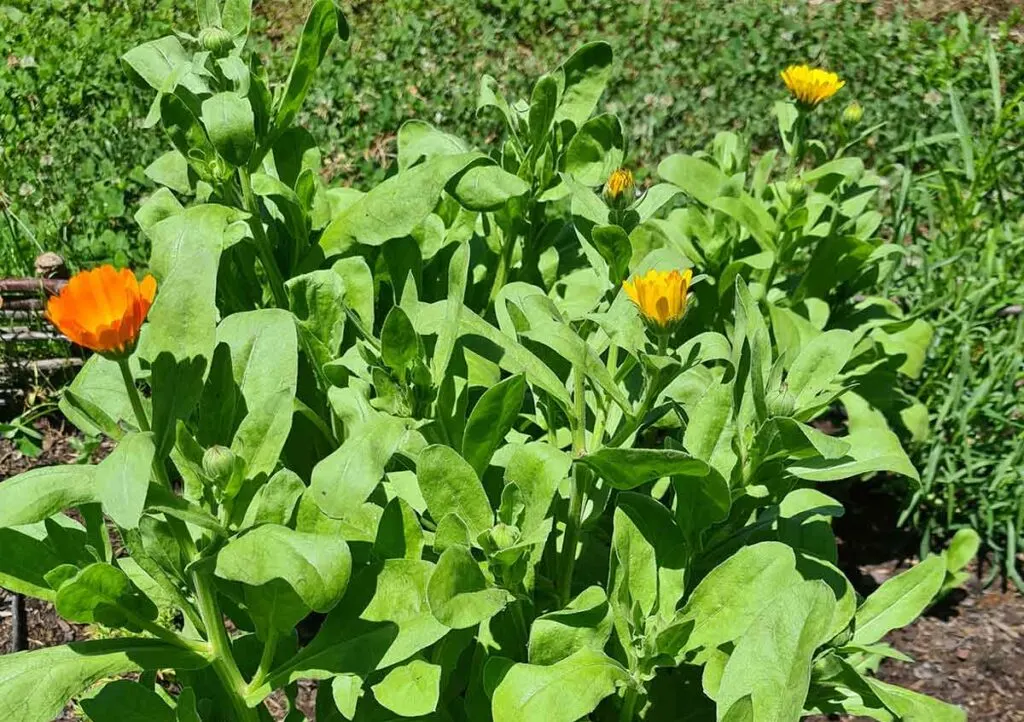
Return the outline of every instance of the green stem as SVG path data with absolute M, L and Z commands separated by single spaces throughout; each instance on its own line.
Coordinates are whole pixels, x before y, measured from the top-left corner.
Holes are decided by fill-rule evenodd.
M 516 238 L 515 234 L 509 233 L 504 242 L 499 258 L 498 266 L 495 277 L 489 297 L 489 302 L 493 303 L 498 293 L 506 283 L 510 264 Z
M 230 641 L 216 597 L 216 592 L 205 576 L 193 571 L 191 575 L 195 591 L 198 608 L 205 627 L 207 637 L 211 650 L 211 665 L 220 680 L 236 714 L 237 722 L 260 722 L 257 710 L 248 706 L 244 700 L 247 687 L 234 659 Z
M 246 694 L 251 693 L 265 683 L 271 670 L 279 639 L 279 634 L 275 628 L 271 626 L 266 639 L 257 671 L 247 688 Z
M 562 558 L 562 568 L 558 582 L 558 589 L 561 606 L 566 606 L 570 600 L 572 581 L 582 521 L 582 516 L 586 493 L 586 471 L 580 464 L 574 463 L 573 469 L 570 504 L 563 541 Z M 574 418 L 572 422 L 574 456 L 578 458 L 586 454 L 586 420 L 585 377 L 580 366 L 574 369 Z
M 631 722 L 635 717 L 636 708 L 639 697 L 636 686 L 630 684 L 627 688 L 622 708 L 621 709 L 619 718 L 620 722 Z
M 240 168 L 238 173 L 245 209 L 251 216 L 251 227 L 253 231 L 257 253 L 268 279 L 275 302 L 278 307 L 287 308 L 288 304 L 282 276 L 263 226 L 259 207 L 251 188 L 250 176 L 247 170 Z
M 152 430 L 140 396 L 130 369 L 129 363 L 127 358 L 120 358 L 117 362 L 121 372 L 128 396 L 135 415 L 138 428 L 143 432 L 148 432 Z

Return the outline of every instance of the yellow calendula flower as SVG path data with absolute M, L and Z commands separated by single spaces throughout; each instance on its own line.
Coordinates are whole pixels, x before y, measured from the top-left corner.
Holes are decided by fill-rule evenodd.
M 635 185 L 633 176 L 630 170 L 621 168 L 614 171 L 609 177 L 604 187 L 603 192 L 606 202 L 612 205 L 617 205 L 623 203 L 628 203 L 632 198 L 634 193 Z
M 681 273 L 679 270 L 665 271 L 651 270 L 642 276 L 636 276 L 623 282 L 623 288 L 628 297 L 633 301 L 647 321 L 663 330 L 682 319 L 685 314 L 687 306 L 687 296 L 692 278 L 692 270 L 687 269 Z
M 787 68 L 782 72 L 781 76 L 787 87 L 801 104 L 808 106 L 815 106 L 831 97 L 845 85 L 845 81 L 840 80 L 839 76 L 835 73 L 818 68 L 813 68 L 807 65 L 794 65 Z

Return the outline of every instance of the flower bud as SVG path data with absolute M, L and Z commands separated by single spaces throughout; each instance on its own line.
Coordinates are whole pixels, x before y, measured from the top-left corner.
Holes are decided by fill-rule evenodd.
M 807 185 L 799 178 L 793 178 L 787 182 L 786 189 L 787 193 L 791 198 L 794 203 L 803 199 L 807 193 Z
M 847 105 L 842 114 L 842 120 L 845 125 L 852 127 L 858 124 L 863 117 L 863 108 L 858 102 L 854 101 Z
M 218 486 L 225 486 L 234 473 L 236 465 L 236 456 L 228 447 L 216 445 L 209 448 L 203 456 L 202 463 L 205 474 Z
M 221 57 L 227 55 L 233 45 L 233 37 L 228 31 L 220 27 L 215 26 L 202 29 L 199 34 L 199 41 L 203 48 L 211 52 L 216 56 Z
M 766 403 L 769 413 L 773 416 L 789 417 L 795 411 L 796 399 L 784 384 L 781 389 L 767 393 Z
M 634 179 L 630 170 L 621 168 L 616 170 L 610 175 L 603 189 L 603 195 L 607 205 L 617 208 L 624 208 L 633 200 L 635 189 Z

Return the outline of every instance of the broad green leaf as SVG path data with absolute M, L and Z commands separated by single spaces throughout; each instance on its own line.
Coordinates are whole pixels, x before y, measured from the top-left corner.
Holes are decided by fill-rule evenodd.
M 961 708 L 913 691 L 869 677 L 866 680 L 872 689 L 884 703 L 891 710 L 904 722 L 967 722 L 968 717 L 965 711 Z
M 391 239 L 407 236 L 433 211 L 445 187 L 453 177 L 471 165 L 479 162 L 483 156 L 477 152 L 451 156 L 437 156 L 382 182 L 334 218 L 324 231 L 319 242 L 325 254 L 331 256 L 341 254 L 354 244 L 378 246 Z
M 362 689 L 363 681 L 357 674 L 340 674 L 331 681 L 331 693 L 333 701 L 338 710 L 346 720 L 353 720 L 358 702 L 363 693 Z
M 289 525 L 298 503 L 306 488 L 301 478 L 289 469 L 280 469 L 264 485 L 259 488 L 248 506 L 242 526 L 245 528 L 262 524 L 275 524 L 285 526 Z
M 629 274 L 629 267 L 633 252 L 633 248 L 630 238 L 626 233 L 624 229 L 617 225 L 595 225 L 591 232 L 591 241 L 595 248 L 608 265 L 608 280 L 615 286 L 619 286 Z
M 852 643 L 864 645 L 873 643 L 883 638 L 889 631 L 906 626 L 930 606 L 942 585 L 946 571 L 946 561 L 943 555 L 933 555 L 914 567 L 886 581 L 862 603 L 855 616 L 855 629 Z
M 402 378 L 406 370 L 413 364 L 420 354 L 420 343 L 419 338 L 407 314 L 401 307 L 396 305 L 390 311 L 385 319 L 381 332 L 381 354 L 383 362 Z
M 139 683 L 129 680 L 115 680 L 104 685 L 95 695 L 81 700 L 80 706 L 92 722 L 176 722 L 177 716 L 172 708 L 155 692 Z
M 431 610 L 439 622 L 453 629 L 460 629 L 475 626 L 495 615 L 511 601 L 510 594 L 501 588 L 490 587 L 480 567 L 467 547 L 451 546 L 442 553 L 432 574 L 427 589 L 427 596 Z
M 585 44 L 575 51 L 558 69 L 561 81 L 561 100 L 555 115 L 555 121 L 569 120 L 578 128 L 591 116 L 611 76 L 613 52 L 609 43 L 599 41 Z
M 0 586 L 9 591 L 53 602 L 55 595 L 46 575 L 64 562 L 46 541 L 42 534 L 29 533 L 29 529 L 0 528 L 0 548 L 3 552 L 0 556 Z
M 404 122 L 398 130 L 397 138 L 399 171 L 405 171 L 424 159 L 428 159 L 439 155 L 454 155 L 466 153 L 470 150 L 466 143 L 456 136 L 443 132 L 423 120 L 413 119 Z
M 94 436 L 104 434 L 118 440 L 124 434 L 118 423 L 124 421 L 134 422 L 135 418 L 118 363 L 94 354 L 84 365 L 62 395 L 59 406 L 65 417 L 85 434 Z
M 559 100 L 560 89 L 558 82 L 555 77 L 549 74 L 545 74 L 540 77 L 535 84 L 531 94 L 528 118 L 528 123 L 530 134 L 530 143 L 533 147 L 533 152 L 535 156 L 539 154 L 539 150 L 547 137 L 554 119 Z
M 209 661 L 195 653 L 151 638 L 124 638 L 81 642 L 0 656 L 0 715 L 13 722 L 49 722 L 59 716 L 68 700 L 99 680 L 133 672 L 168 668 L 189 669 L 203 669 Z
M 531 624 L 529 642 L 529 663 L 537 665 L 550 665 L 558 662 L 585 648 L 600 652 L 606 644 L 612 631 L 611 611 L 606 594 L 601 587 L 593 586 L 583 591 L 563 609 L 540 616 Z
M 571 139 L 566 150 L 565 163 L 565 170 L 574 176 L 578 182 L 588 186 L 596 186 L 604 183 L 613 171 L 622 165 L 625 145 L 620 121 L 615 115 L 603 114 L 586 121 Z
M 106 514 L 119 526 L 127 528 L 136 528 L 145 506 L 151 469 L 156 451 L 151 433 L 134 433 L 125 436 L 111 454 L 96 467 L 94 478 L 97 496 Z
M 121 570 L 109 564 L 98 562 L 86 567 L 60 585 L 55 601 L 55 608 L 60 615 L 69 621 L 80 623 L 100 623 L 110 627 L 125 627 L 138 632 L 138 620 L 151 621 L 157 617 L 157 609 L 149 599 L 143 596 L 134 588 L 129 579 Z
M 364 424 L 337 449 L 315 466 L 312 473 L 310 491 L 318 507 L 331 518 L 343 519 L 367 499 L 383 478 L 385 467 L 398 448 L 405 431 L 405 425 L 400 419 L 378 413 Z
M 795 398 L 795 409 L 801 409 L 813 401 L 816 395 L 828 387 L 846 364 L 852 353 L 857 339 L 852 332 L 834 328 L 821 334 L 804 346 L 790 367 L 786 381 L 789 391 Z
M 658 568 L 654 547 L 644 536 L 629 514 L 620 506 L 615 509 L 613 518 L 612 557 L 609 575 L 612 580 L 610 588 L 613 605 L 619 610 L 618 615 L 627 619 L 635 604 L 642 617 L 648 617 L 654 609 L 658 598 Z
M 749 695 L 752 701 L 753 719 L 765 722 L 787 722 L 800 718 L 810 682 L 814 651 L 826 641 L 835 600 L 830 589 L 822 581 L 807 581 L 785 589 L 760 613 L 737 643 L 725 668 L 718 691 L 718 719 L 723 720 L 734 703 Z
M 451 448 L 443 445 L 432 445 L 421 451 L 417 461 L 417 476 L 421 492 L 432 517 L 438 522 L 449 513 L 457 514 L 468 526 L 472 539 L 493 526 L 494 518 L 490 503 L 479 477 L 470 464 Z
M 978 553 L 981 541 L 980 535 L 973 529 L 965 528 L 957 531 L 950 543 L 945 555 L 947 562 L 947 571 L 954 573 L 964 569 Z
M 527 182 L 495 165 L 479 164 L 467 169 L 458 176 L 451 193 L 462 206 L 472 211 L 496 211 L 511 199 L 523 196 L 531 189 Z
M 222 92 L 211 96 L 202 102 L 202 120 L 210 140 L 217 151 L 227 162 L 236 167 L 244 167 L 248 162 L 255 144 L 255 132 L 253 111 L 248 99 L 233 92 Z
M 13 527 L 39 522 L 65 509 L 87 503 L 96 501 L 95 478 L 97 466 L 69 465 L 37 468 L 5 480 L 0 486 L 0 528 Z
M 514 449 L 506 465 L 504 477 L 506 485 L 515 483 L 523 495 L 524 511 L 520 529 L 524 534 L 528 535 L 543 523 L 559 485 L 568 476 L 571 465 L 571 455 L 550 444 L 542 442 L 531 442 Z
M 323 60 L 332 41 L 337 36 L 344 40 L 348 39 L 348 27 L 343 14 L 333 0 L 318 0 L 309 13 L 293 57 L 293 62 L 284 91 L 278 105 L 274 122 L 274 127 L 279 133 L 291 126 L 313 82 L 315 72 Z
M 444 379 L 452 356 L 459 332 L 459 320 L 464 304 L 465 294 L 468 283 L 468 276 L 470 260 L 470 243 L 460 243 L 454 252 L 449 263 L 447 285 L 448 293 L 446 302 L 448 323 L 440 330 L 434 350 L 430 368 L 433 379 Z
M 481 478 L 487 470 L 492 456 L 512 427 L 519 413 L 525 397 L 526 385 L 524 376 L 520 374 L 506 379 L 486 390 L 474 407 L 467 420 L 462 441 L 462 454 Z
M 763 251 L 776 252 L 775 237 L 778 231 L 775 221 L 761 202 L 744 193 L 737 197 L 722 196 L 712 200 L 711 207 L 726 214 L 735 220 L 751 234 Z
M 687 194 L 706 206 L 710 206 L 719 195 L 719 191 L 728 181 L 728 177 L 714 165 L 691 155 L 675 154 L 661 161 L 658 167 L 658 175 L 682 189 Z
M 842 438 L 850 447 L 847 454 L 837 459 L 814 458 L 792 464 L 787 468 L 788 472 L 799 478 L 811 481 L 833 481 L 881 471 L 892 471 L 918 482 L 920 477 L 901 445 L 899 439 L 886 422 L 884 415 L 855 393 L 847 392 L 841 398 L 848 414 L 848 435 Z
M 177 37 L 170 35 L 142 44 L 130 50 L 122 56 L 121 60 L 134 77 L 158 92 L 171 92 L 174 88 L 167 88 L 167 82 L 183 65 L 191 63 L 192 57 L 183 47 Z M 179 82 L 194 94 L 203 94 L 208 92 L 206 81 L 196 73 L 190 71 L 180 75 Z
M 614 693 L 618 686 L 629 681 L 629 673 L 614 660 L 599 651 L 583 649 L 567 658 L 551 666 L 517 664 L 512 666 L 494 691 L 491 707 L 495 722 L 574 722 L 589 715 L 604 698 Z
M 441 639 L 449 629 L 434 618 L 427 601 L 427 587 L 434 565 L 427 561 L 404 559 L 389 559 L 380 567 L 366 567 L 354 578 L 350 591 L 339 606 L 330 614 L 317 636 L 284 666 L 274 671 L 269 682 L 254 690 L 249 699 L 253 705 L 275 689 L 300 679 L 326 679 L 341 674 L 354 674 L 364 679 L 376 669 L 383 669 L 403 661 Z
M 193 183 L 189 176 L 189 169 L 187 159 L 178 150 L 172 150 L 163 154 L 144 169 L 144 174 L 153 181 L 181 194 L 191 194 Z M 177 206 L 176 211 L 182 209 L 176 200 L 166 207 Z M 147 212 L 154 210 L 157 206 L 147 209 Z M 145 226 L 141 221 L 139 226 Z M 158 222 L 159 218 L 151 223 Z
M 605 448 L 579 458 L 577 463 L 581 463 L 593 470 L 615 488 L 625 490 L 631 489 L 660 478 L 672 476 L 706 476 L 711 468 L 704 462 L 680 451 L 669 449 L 647 449 Z
M 286 581 L 299 595 L 309 607 L 318 612 L 327 612 L 335 606 L 344 594 L 351 573 L 352 561 L 348 546 L 342 538 L 294 531 L 284 526 L 268 524 L 256 528 L 232 540 L 218 553 L 215 571 L 218 577 L 257 586 L 279 579 Z
M 440 693 L 441 667 L 422 660 L 415 659 L 394 668 L 378 683 L 371 688 L 378 703 L 402 717 L 414 717 L 431 713 L 436 709 Z
M 689 418 L 683 437 L 683 445 L 686 451 L 698 459 L 705 461 L 713 466 L 716 455 L 720 454 L 722 447 L 730 444 L 731 439 L 730 426 L 733 410 L 733 389 L 731 384 L 718 383 L 710 386 L 697 404 L 688 412 Z M 726 478 L 730 469 L 715 467 Z
M 420 559 L 424 545 L 423 531 L 414 509 L 400 497 L 394 497 L 386 506 L 380 520 L 374 545 L 374 553 L 382 559 L 401 558 Z
M 364 329 L 371 333 L 374 327 L 374 311 L 375 297 L 373 276 L 365 260 L 358 256 L 337 260 L 330 269 L 340 276 L 344 282 L 344 296 L 346 306 L 353 311 L 361 322 Z
M 777 542 L 761 542 L 741 549 L 709 573 L 696 587 L 670 629 L 659 637 L 659 647 L 673 653 L 677 649 L 684 651 L 701 649 L 710 650 L 741 637 L 757 615 L 770 600 L 786 589 L 804 581 L 796 568 L 796 558 L 792 548 Z
M 299 330 L 313 356 L 312 362 L 321 367 L 339 355 L 345 326 L 346 316 L 344 304 L 345 284 L 339 275 L 330 270 L 319 270 L 287 280 L 285 285 L 290 309 L 297 319 Z

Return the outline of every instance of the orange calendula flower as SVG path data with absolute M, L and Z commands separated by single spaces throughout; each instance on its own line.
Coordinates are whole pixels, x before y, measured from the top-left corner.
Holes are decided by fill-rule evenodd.
M 609 177 L 603 189 L 603 193 L 606 200 L 609 204 L 614 205 L 624 202 L 628 203 L 632 198 L 635 187 L 634 179 L 630 170 L 621 168 L 614 171 Z
M 93 270 L 77 273 L 59 293 L 48 301 L 46 317 L 71 341 L 101 354 L 114 357 L 123 356 L 133 351 L 143 322 L 153 302 L 156 291 L 156 280 L 149 274 L 140 283 L 129 269 L 118 271 L 111 265 L 105 265 Z
M 685 314 L 687 306 L 687 296 L 692 277 L 692 269 L 687 269 L 681 273 L 677 270 L 667 271 L 650 270 L 644 276 L 636 276 L 623 282 L 623 289 L 648 321 L 663 329 L 680 320 Z
M 845 81 L 840 80 L 839 76 L 835 73 L 818 68 L 813 68 L 807 65 L 793 65 L 782 71 L 781 76 L 787 87 L 800 103 L 807 106 L 815 106 L 831 97 L 845 85 Z

